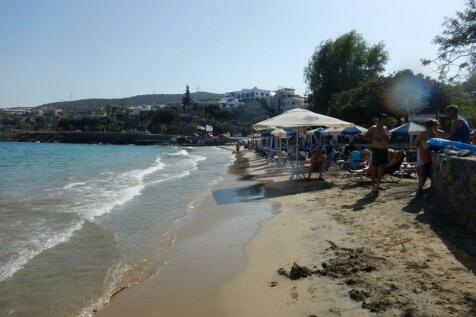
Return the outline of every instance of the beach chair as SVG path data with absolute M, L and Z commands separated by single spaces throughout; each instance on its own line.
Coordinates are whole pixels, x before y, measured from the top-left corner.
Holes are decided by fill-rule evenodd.
M 291 172 L 290 179 L 303 179 L 306 177 L 305 172 L 304 165 L 305 167 L 305 160 L 292 160 L 294 161 L 289 161 L 289 162 L 291 166 Z
M 406 152 L 404 151 L 400 151 L 395 154 L 396 155 L 400 155 L 400 156 L 397 161 L 396 161 L 385 167 L 385 171 L 384 178 L 385 176 L 390 177 L 391 181 L 395 182 L 395 176 L 398 176 L 400 181 L 402 177 L 401 177 L 399 173 L 401 172 L 402 165 L 404 162 L 406 158 Z
M 400 173 L 402 165 L 404 162 L 407 154 L 403 151 L 399 152 L 400 158 L 399 156 L 398 160 L 385 167 L 384 176 L 384 180 L 387 176 L 393 182 L 397 182 L 395 177 L 398 176 L 398 181 L 402 180 L 399 173 Z M 352 177 L 358 178 L 362 183 L 365 177 L 370 177 L 370 169 L 361 169 L 355 170 L 349 169 L 347 176 Z

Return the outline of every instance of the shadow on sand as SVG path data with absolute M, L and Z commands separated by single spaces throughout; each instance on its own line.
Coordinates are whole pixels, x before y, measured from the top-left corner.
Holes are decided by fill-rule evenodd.
M 416 220 L 424 224 L 428 224 L 433 231 L 437 234 L 457 259 L 469 270 L 476 274 L 476 234 L 472 231 L 455 222 L 450 216 L 451 208 L 435 203 L 435 199 L 427 198 L 428 199 L 418 198 L 413 198 L 403 209 L 403 211 L 416 214 Z M 476 302 L 474 311 L 476 312 Z
M 325 181 L 288 180 L 276 182 L 254 184 L 249 186 L 231 188 L 219 189 L 212 192 L 212 196 L 216 204 L 223 205 L 244 202 L 248 202 L 267 198 L 271 198 L 296 194 L 315 191 L 315 192 L 333 187 L 333 184 Z
M 286 180 L 277 182 L 273 182 L 266 184 L 265 189 L 265 196 L 270 198 L 291 195 L 308 192 L 315 191 L 325 190 L 333 187 L 333 184 L 325 181 L 321 181 L 315 180 L 308 181 L 303 179 L 304 180 Z
M 347 209 L 351 209 L 354 211 L 359 211 L 365 209 L 366 206 L 372 203 L 377 199 L 379 195 L 375 193 L 368 193 L 363 196 L 363 197 L 359 199 L 354 203 L 350 205 L 343 205 L 342 207 Z

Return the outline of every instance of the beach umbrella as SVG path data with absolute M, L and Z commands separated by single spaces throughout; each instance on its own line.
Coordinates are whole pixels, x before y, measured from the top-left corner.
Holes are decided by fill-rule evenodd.
M 297 133 L 288 129 L 276 128 L 278 129 L 274 129 L 271 133 L 272 135 L 281 139 L 289 138 L 295 136 L 296 134 Z
M 425 131 L 425 127 L 421 125 L 417 124 L 413 122 L 409 122 L 407 123 L 402 125 L 391 130 L 390 131 L 391 134 L 400 135 L 407 135 L 409 136 L 410 144 L 409 143 L 410 149 L 412 146 L 414 137 Z
M 316 135 L 314 136 L 319 136 L 324 129 L 325 131 L 325 128 L 315 128 L 317 129 L 313 129 L 306 132 L 307 135 L 313 136 Z
M 306 134 L 310 137 L 311 141 L 311 145 L 315 139 L 316 144 L 319 144 L 319 138 L 321 134 L 321 132 L 325 130 L 325 128 L 321 128 L 323 127 L 319 128 L 318 128 L 307 131 Z
M 271 130 L 265 130 L 267 131 L 262 131 L 260 134 L 261 137 L 268 137 L 272 136 L 271 132 L 273 131 Z
M 329 128 L 325 129 L 319 133 L 322 135 L 325 136 L 338 136 L 342 134 L 345 128 L 346 127 L 339 127 L 337 128 Z
M 296 131 L 296 161 L 299 153 L 299 133 L 302 133 L 305 128 L 322 126 L 320 127 L 352 127 L 354 124 L 335 118 L 315 113 L 305 109 L 297 108 L 285 112 L 277 116 L 268 119 L 253 125 L 254 130 L 264 130 L 272 128 L 290 128 Z
M 354 126 L 356 127 L 351 127 L 343 129 L 342 133 L 343 135 L 352 136 L 364 134 L 368 131 L 367 129 L 359 126 Z
M 425 131 L 425 127 L 421 125 L 417 124 L 413 122 L 409 122 L 402 125 L 391 130 L 390 129 L 390 133 L 400 135 L 407 135 L 414 136 L 419 134 Z
M 315 113 L 305 109 L 298 108 L 287 111 L 280 115 L 276 116 L 255 124 L 252 126 L 256 130 L 264 130 L 272 128 L 289 128 L 296 129 L 321 126 L 322 127 L 353 127 L 354 124 L 335 118 Z

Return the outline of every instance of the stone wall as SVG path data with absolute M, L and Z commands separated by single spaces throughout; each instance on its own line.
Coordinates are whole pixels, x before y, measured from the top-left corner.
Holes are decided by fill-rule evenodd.
M 476 231 L 476 156 L 463 158 L 447 156 L 443 154 L 433 154 L 433 185 L 437 195 L 441 208 L 437 208 L 437 210 L 450 216 L 457 222 L 467 227 L 472 230 Z

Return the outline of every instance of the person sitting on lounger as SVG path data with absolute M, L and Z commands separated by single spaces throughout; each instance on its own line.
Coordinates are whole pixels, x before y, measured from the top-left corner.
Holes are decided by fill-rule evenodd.
M 396 150 L 389 149 L 389 159 L 385 166 L 385 173 L 387 173 L 392 170 L 396 167 L 398 166 L 398 168 L 401 164 L 405 155 L 404 151 L 402 150 Z
M 357 150 L 359 149 L 355 149 L 349 153 L 349 159 L 348 163 L 351 169 L 362 169 L 366 167 L 366 165 L 363 159 L 361 151 Z
M 318 180 L 323 180 L 323 176 L 322 178 L 323 173 L 327 168 L 327 158 L 326 154 L 323 153 L 322 149 L 319 148 L 317 149 L 311 153 L 310 160 L 310 167 L 308 176 L 308 180 L 310 180 L 312 172 L 319 172 L 319 176 Z
M 372 157 L 371 156 L 371 152 L 368 148 L 364 147 L 362 147 L 361 150 L 361 157 L 367 169 L 368 168 L 371 166 L 371 161 Z

